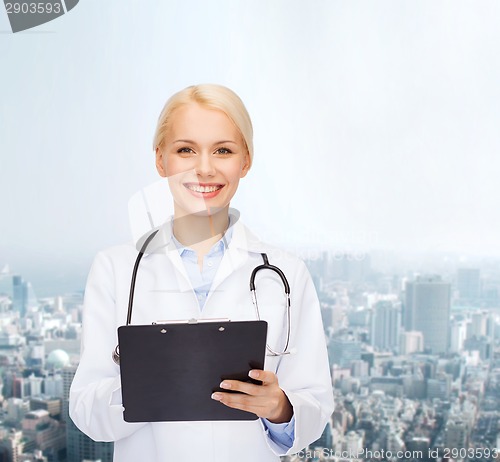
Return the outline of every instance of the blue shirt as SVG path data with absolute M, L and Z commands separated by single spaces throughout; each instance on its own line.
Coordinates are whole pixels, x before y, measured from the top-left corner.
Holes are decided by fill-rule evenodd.
M 213 245 L 208 253 L 203 257 L 203 269 L 200 271 L 198 263 L 198 257 L 196 252 L 190 248 L 185 246 L 178 241 L 172 233 L 172 238 L 179 252 L 187 273 L 196 295 L 201 310 L 202 310 L 209 292 L 216 273 L 224 254 L 224 252 L 230 241 L 232 236 L 232 226 L 230 226 L 224 236 L 218 242 Z
M 202 310 L 209 292 L 216 273 L 222 259 L 225 251 L 232 237 L 233 227 L 230 225 L 224 236 L 212 246 L 210 250 L 203 258 L 203 266 L 201 272 L 199 267 L 197 253 L 188 247 L 186 247 L 177 240 L 172 231 L 172 238 L 178 250 L 198 300 L 201 311 Z M 294 440 L 294 417 L 293 415 L 291 421 L 287 423 L 282 423 L 278 424 L 270 422 L 266 419 L 261 419 L 273 443 L 275 444 L 278 451 L 285 452 L 292 447 Z

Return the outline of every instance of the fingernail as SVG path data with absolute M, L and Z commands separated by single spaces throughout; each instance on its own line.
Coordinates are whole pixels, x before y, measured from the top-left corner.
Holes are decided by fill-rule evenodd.
M 227 382 L 224 381 L 220 383 L 220 387 L 224 389 L 229 389 L 231 388 L 231 384 Z
M 255 370 L 251 370 L 248 375 L 250 376 L 250 377 L 255 379 L 259 377 L 259 372 Z
M 212 399 L 218 401 L 219 401 L 223 398 L 222 397 L 219 393 L 213 393 L 211 396 Z

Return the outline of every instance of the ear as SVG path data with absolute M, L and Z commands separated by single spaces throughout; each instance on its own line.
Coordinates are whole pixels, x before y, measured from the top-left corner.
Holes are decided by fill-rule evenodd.
M 159 147 L 157 147 L 156 150 L 156 167 L 158 172 L 161 177 L 166 177 L 167 175 L 164 166 L 164 154 L 163 150 Z
M 245 157 L 244 163 L 241 171 L 240 178 L 241 178 L 245 177 L 248 172 L 250 168 L 250 157 L 248 152 L 247 150 Z

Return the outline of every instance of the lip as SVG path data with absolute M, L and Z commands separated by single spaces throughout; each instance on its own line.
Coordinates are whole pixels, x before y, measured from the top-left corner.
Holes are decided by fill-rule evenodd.
M 217 196 L 223 189 L 225 185 L 218 183 L 202 183 L 194 182 L 192 183 L 183 183 L 183 185 L 191 195 L 198 198 L 209 199 Z M 199 186 L 206 187 L 215 186 L 219 186 L 220 188 L 214 191 L 210 192 L 198 192 L 194 191 L 189 188 L 191 186 Z

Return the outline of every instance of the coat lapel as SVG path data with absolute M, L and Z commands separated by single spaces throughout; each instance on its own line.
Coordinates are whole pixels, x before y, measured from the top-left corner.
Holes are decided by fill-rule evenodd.
M 248 261 L 250 257 L 249 253 L 259 253 L 268 251 L 269 247 L 265 244 L 242 223 L 239 219 L 239 211 L 230 208 L 229 211 L 233 225 L 233 232 L 231 240 L 228 247 L 225 252 L 212 284 L 207 299 L 207 303 L 212 294 L 231 274 L 239 269 Z M 160 226 L 150 231 L 140 238 L 136 244 L 136 247 L 139 251 L 147 238 L 154 230 L 158 229 L 158 232 L 149 244 L 143 258 L 147 258 L 148 255 L 160 253 L 168 256 L 176 270 L 180 290 L 194 291 L 184 265 L 175 244 L 172 239 L 172 217 L 169 220 Z
M 207 298 L 207 302 L 215 290 L 233 273 L 242 267 L 250 259 L 250 253 L 256 253 L 265 252 L 267 248 L 264 243 L 243 224 L 237 218 L 234 224 L 232 237 L 228 247 L 225 252 L 212 284 Z M 230 213 L 233 211 L 230 208 Z
M 149 235 L 156 230 L 158 230 L 158 232 L 148 245 L 143 258 L 147 260 L 150 255 L 157 254 L 166 255 L 176 270 L 175 273 L 180 291 L 194 291 L 184 265 L 175 244 L 172 239 L 172 216 L 167 221 L 158 227 L 154 228 L 139 239 L 136 244 L 136 248 L 138 252 Z

